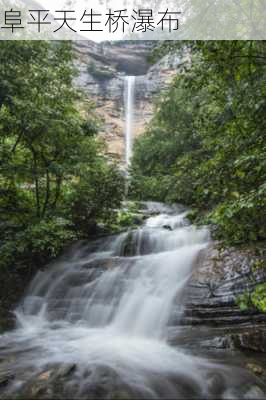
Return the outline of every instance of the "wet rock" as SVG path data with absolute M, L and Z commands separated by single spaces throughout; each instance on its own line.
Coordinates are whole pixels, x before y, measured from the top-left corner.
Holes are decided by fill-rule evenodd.
M 56 378 L 64 378 L 69 376 L 73 373 L 74 373 L 77 368 L 77 365 L 73 363 L 72 364 L 68 364 L 60 366 L 60 367 L 56 373 Z
M 186 325 L 197 325 L 226 326 L 234 327 L 243 324 L 248 324 L 252 323 L 256 324 L 266 322 L 266 314 L 258 312 L 255 308 L 242 312 L 237 305 L 236 301 L 239 295 L 246 292 L 252 292 L 257 284 L 261 283 L 266 281 L 266 271 L 262 269 L 253 271 L 252 264 L 262 262 L 256 252 L 249 249 L 229 248 L 222 248 L 218 241 L 208 245 L 208 248 L 201 252 L 196 263 L 193 274 L 186 291 L 186 305 L 183 317 L 181 322 Z M 245 338 L 241 341 L 246 343 Z
M 121 245 L 121 250 L 120 248 L 119 256 L 127 257 L 131 257 L 137 254 L 138 244 L 136 239 L 135 241 L 135 233 L 134 231 L 130 231 L 127 236 Z
M 164 229 L 171 231 L 173 230 L 171 226 L 167 225 L 164 225 L 163 228 Z
M 4 372 L 0 372 L 0 388 L 2 388 L 8 385 L 15 377 L 15 375 L 10 371 L 2 371 Z
M 263 400 L 265 399 L 265 395 L 263 391 L 257 386 L 255 385 L 251 387 L 248 387 L 244 385 L 243 386 L 236 388 L 228 388 L 223 394 L 223 399 L 231 400 L 232 399 L 248 399 L 246 400 L 255 399 L 259 399 Z
M 112 368 L 105 366 L 99 366 L 92 372 L 91 379 L 87 386 L 88 400 L 100 399 L 113 400 L 131 399 L 135 398 L 131 389 L 124 383 L 116 372 Z
M 214 248 L 211 255 L 211 259 L 214 260 L 218 260 L 219 258 L 219 253 L 218 249 L 216 249 Z
M 66 364 L 50 365 L 47 369 L 36 375 L 31 376 L 31 378 L 26 378 L 26 383 L 16 390 L 16 396 L 20 398 L 28 398 L 45 399 L 58 398 L 56 399 L 74 398 L 76 388 L 74 382 L 71 381 L 73 375 L 77 368 L 76 364 L 69 363 L 71 364 Z
M 264 374 L 264 372 L 263 368 L 257 365 L 252 363 L 248 363 L 247 366 L 248 369 L 256 375 L 260 376 Z
M 30 388 L 32 389 L 28 393 L 29 397 L 31 394 L 32 398 L 48 399 L 52 397 L 53 396 L 53 392 L 51 388 L 43 384 L 37 384 L 37 383 Z
M 195 380 L 188 376 L 184 374 L 180 374 L 180 376 L 173 378 L 173 383 L 171 377 L 168 378 L 170 382 L 174 384 L 175 388 L 175 390 L 172 394 L 172 396 L 170 394 L 171 399 L 174 394 L 174 398 L 183 399 L 192 399 L 201 398 L 202 396 L 202 389 L 199 384 Z M 163 390 L 163 387 L 162 390 L 160 394 L 162 396 L 159 398 L 169 398 L 169 392 Z
M 145 216 L 141 214 L 133 214 L 132 219 L 133 226 L 134 225 L 142 225 L 145 219 Z
M 236 348 L 242 349 L 246 349 L 254 351 L 266 353 L 266 329 L 256 329 L 256 330 L 243 333 L 239 334 L 232 335 L 232 339 L 234 344 Z
M 68 398 L 77 398 L 87 400 L 99 400 L 103 399 L 110 400 L 127 400 L 135 398 L 131 389 L 125 384 L 114 370 L 106 366 L 99 366 L 91 370 L 87 369 L 83 370 L 78 370 L 77 364 L 61 364 L 63 365 L 50 366 L 49 369 L 34 377 L 29 381 L 20 389 L 16 392 L 16 396 L 23 398 L 47 399 L 54 398 L 61 400 Z M 77 370 L 77 375 L 74 374 Z
M 225 380 L 221 373 L 215 372 L 213 372 L 208 374 L 207 379 L 206 378 L 209 393 L 216 396 L 221 394 L 223 392 L 225 385 Z
M 232 349 L 233 347 L 233 342 L 231 338 L 227 336 L 224 336 L 220 337 L 214 337 L 213 339 L 205 340 L 201 342 L 201 347 L 205 347 L 208 349 L 221 349 L 223 350 L 228 349 Z
M 92 275 L 90 279 L 93 280 L 93 279 L 98 277 L 100 273 L 104 272 L 107 269 L 114 268 L 118 266 L 119 266 L 119 260 L 107 258 L 105 259 L 97 260 L 93 260 L 88 263 L 84 263 L 81 268 L 86 270 L 88 269 L 92 270 L 95 269 L 95 275 Z
M 250 388 L 243 396 L 244 399 L 265 399 L 265 394 L 258 386 L 254 386 Z
M 40 380 L 44 381 L 49 380 L 52 374 L 52 371 L 44 371 L 46 372 L 42 372 L 38 377 L 38 380 Z

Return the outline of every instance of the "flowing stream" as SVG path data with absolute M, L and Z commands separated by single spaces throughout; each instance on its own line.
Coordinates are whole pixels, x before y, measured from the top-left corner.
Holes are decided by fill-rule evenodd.
M 126 167 L 130 166 L 130 160 L 132 155 L 133 135 L 133 126 L 134 110 L 135 90 L 135 86 L 136 76 L 125 76 L 125 87 L 124 91 L 125 101 L 125 118 L 126 122 L 125 127 L 125 155 Z
M 0 362 L 0 371 L 9 368 L 15 376 L 6 390 L 4 395 L 11 397 L 18 393 L 24 399 L 28 387 L 39 374 L 46 380 L 54 366 L 74 364 L 76 369 L 70 378 L 65 378 L 62 388 L 55 377 L 53 382 L 57 382 L 56 390 L 60 390 L 59 398 L 104 398 L 115 399 L 130 398 L 134 399 L 179 398 L 242 398 L 243 394 L 239 389 L 247 377 L 223 366 L 191 354 L 177 344 L 174 348 L 168 344 L 169 323 L 174 312 L 182 316 L 184 292 L 197 256 L 207 245 L 210 233 L 204 228 L 198 229 L 188 224 L 184 210 L 155 203 L 146 203 L 146 212 L 149 216 L 142 227 L 114 236 L 75 246 L 65 256 L 43 271 L 39 272 L 31 284 L 23 301 L 16 311 L 17 329 L 0 337 L 0 359 L 8 359 L 8 366 Z M 234 395 L 234 390 L 238 390 L 238 397 Z M 52 390 L 50 397 L 55 396 Z

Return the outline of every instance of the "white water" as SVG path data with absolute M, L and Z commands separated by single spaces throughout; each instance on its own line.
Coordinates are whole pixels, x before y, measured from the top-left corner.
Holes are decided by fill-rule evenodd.
M 125 95 L 125 123 L 126 121 L 125 128 L 125 159 L 127 168 L 130 164 L 130 160 L 132 155 L 133 135 L 134 110 L 135 92 L 135 76 L 125 76 L 125 90 L 124 88 Z
M 48 272 L 40 272 L 35 279 L 23 304 L 23 312 L 18 311 L 17 315 L 22 326 L 29 326 L 27 322 L 36 317 L 45 322 L 62 318 L 69 322 L 84 323 L 91 328 L 108 327 L 111 331 L 131 336 L 144 337 L 159 339 L 163 338 L 173 302 L 182 291 L 190 276 L 193 263 L 199 251 L 207 245 L 208 231 L 188 226 L 185 222 L 185 213 L 178 215 L 172 215 L 162 214 L 148 219 L 143 227 L 135 231 L 127 232 L 106 243 L 101 243 L 102 248 L 88 255 L 85 249 L 73 255 L 73 259 L 63 262 Z M 132 248 L 130 252 L 125 247 L 128 243 Z M 174 231 L 162 228 L 170 225 Z M 130 257 L 123 256 L 128 251 Z
M 73 362 L 79 366 L 73 386 L 68 382 L 70 394 L 82 397 L 98 380 L 93 372 L 103 365 L 113 370 L 124 384 L 131 389 L 137 398 L 201 398 L 210 397 L 210 375 L 219 367 L 205 360 L 186 353 L 180 348 L 174 348 L 167 344 L 167 327 L 174 310 L 182 311 L 184 291 L 191 275 L 193 264 L 200 250 L 204 249 L 208 242 L 209 235 L 207 229 L 197 229 L 187 223 L 184 213 L 156 204 L 157 210 L 161 208 L 162 214 L 148 218 L 143 227 L 126 233 L 90 244 L 77 247 L 60 261 L 43 272 L 39 272 L 33 281 L 23 302 L 17 311 L 18 329 L 1 337 L 3 351 L 0 355 L 15 357 L 15 362 L 12 367 L 18 377 L 14 384 L 9 390 L 9 394 L 16 393 L 19 387 L 30 381 L 37 371 L 44 371 L 53 364 Z M 220 373 L 224 374 L 226 370 L 219 366 Z M 155 206 L 151 202 L 150 209 Z

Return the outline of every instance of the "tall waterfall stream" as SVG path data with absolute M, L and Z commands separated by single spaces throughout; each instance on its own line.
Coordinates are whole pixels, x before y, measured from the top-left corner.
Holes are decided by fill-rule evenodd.
M 118 235 L 75 246 L 65 256 L 43 271 L 39 272 L 31 284 L 23 301 L 16 311 L 17 329 L 1 337 L 0 358 L 9 359 L 9 366 L 15 377 L 4 394 L 9 397 L 22 390 L 39 375 L 44 379 L 54 366 L 75 364 L 76 368 L 71 377 L 65 378 L 61 393 L 66 398 L 131 398 L 135 399 L 152 398 L 242 398 L 244 394 L 239 391 L 239 397 L 235 396 L 235 390 L 243 385 L 247 377 L 239 372 L 190 353 L 178 345 L 178 332 L 175 346 L 169 346 L 169 323 L 174 311 L 182 315 L 184 293 L 196 259 L 200 251 L 204 250 L 209 240 L 209 232 L 203 228 L 199 229 L 188 224 L 184 210 L 155 203 L 146 203 L 146 212 L 149 216 L 141 227 Z M 100 391 L 108 384 L 107 394 Z M 185 334 L 189 337 L 189 327 Z M 3 367 L 0 362 L 0 374 Z
M 125 127 L 125 158 L 126 166 L 129 166 L 132 153 L 133 137 L 133 126 L 134 112 L 135 90 L 135 86 L 136 76 L 125 76 L 125 87 L 124 91 L 125 103 L 125 122 L 126 120 Z

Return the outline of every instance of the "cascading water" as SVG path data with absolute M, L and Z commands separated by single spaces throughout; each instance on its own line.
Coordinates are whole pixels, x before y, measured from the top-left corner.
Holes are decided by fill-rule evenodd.
M 134 109 L 135 87 L 135 80 L 136 80 L 135 76 L 125 76 L 125 87 L 124 91 L 125 101 L 125 123 L 126 121 L 125 128 L 125 156 L 126 166 L 129 166 L 132 153 L 133 135 L 133 129 Z
M 232 379 L 232 370 L 191 355 L 180 348 L 171 347 L 168 343 L 168 325 L 174 310 L 182 314 L 183 293 L 190 276 L 195 259 L 208 242 L 208 232 L 205 228 L 198 229 L 188 224 L 183 210 L 158 204 L 148 203 L 148 212 L 160 211 L 159 215 L 150 215 L 143 227 L 85 245 L 77 246 L 63 258 L 43 272 L 39 272 L 33 281 L 23 302 L 16 311 L 18 326 L 16 331 L 1 336 L 0 359 L 8 359 L 8 366 L 15 377 L 5 391 L 5 397 L 19 396 L 24 399 L 28 385 L 40 376 L 41 381 L 47 379 L 53 366 L 74 363 L 76 367 L 75 373 L 62 384 L 57 373 L 50 397 L 62 398 L 107 399 L 130 398 L 134 399 L 173 398 L 215 398 L 230 397 L 229 388 L 234 386 Z M 236 382 L 239 387 L 246 378 L 237 377 Z M 2 369 L 8 367 L 0 362 L 0 378 Z

